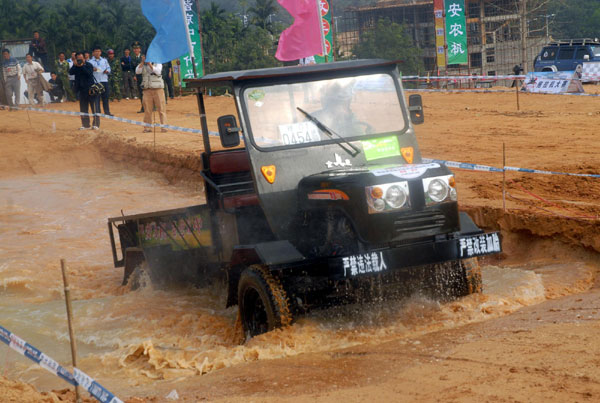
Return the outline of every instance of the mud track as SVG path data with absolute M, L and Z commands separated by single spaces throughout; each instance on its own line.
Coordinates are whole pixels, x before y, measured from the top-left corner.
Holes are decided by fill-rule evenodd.
M 217 366 L 207 374 L 169 379 L 144 387 L 146 394 L 132 386 L 129 401 L 162 401 L 169 390 L 176 389 L 183 401 L 318 401 L 398 401 L 595 401 L 600 399 L 600 289 L 596 281 L 600 265 L 600 220 L 586 218 L 570 219 L 563 216 L 598 217 L 600 180 L 509 174 L 509 191 L 521 198 L 507 200 L 507 212 L 502 207 L 502 175 L 456 171 L 461 206 L 484 228 L 502 230 L 505 253 L 483 261 L 490 273 L 505 270 L 525 270 L 542 279 L 542 295 L 490 300 L 486 294 L 438 307 L 418 300 L 412 308 L 404 310 L 407 333 L 399 332 L 397 327 L 366 325 L 367 334 L 387 332 L 385 337 L 355 336 L 358 341 L 348 348 L 319 349 L 270 359 L 258 346 L 277 345 L 292 352 L 309 338 L 317 340 L 324 335 L 301 321 L 299 328 L 305 335 L 284 330 L 250 341 L 239 364 Z M 433 158 L 501 166 L 503 141 L 509 150 L 508 165 L 578 173 L 600 173 L 600 155 L 594 133 L 600 122 L 597 99 L 564 97 L 526 96 L 521 98 L 522 111 L 515 111 L 513 94 L 428 94 L 424 96 L 426 124 L 417 128 L 423 155 Z M 76 132 L 79 122 L 68 116 L 36 115 L 30 120 L 25 113 L 0 111 L 0 174 L 1 178 L 26 177 L 81 168 L 104 169 L 115 162 L 125 169 L 159 172 L 171 184 L 184 184 L 201 196 L 203 185 L 198 176 L 202 144 L 199 138 L 175 132 L 144 135 L 139 128 L 104 121 L 100 132 Z M 67 392 L 52 392 L 43 396 L 22 383 L 0 378 L 0 397 L 22 396 L 23 401 L 54 401 Z M 169 123 L 189 127 L 199 127 L 194 99 L 177 99 L 169 104 Z M 175 360 L 148 356 L 144 348 L 133 351 L 129 364 L 140 365 L 153 376 L 160 376 L 162 366 L 184 373 Z M 211 98 L 208 103 L 211 130 L 216 130 L 216 116 L 235 112 L 231 98 Z M 136 120 L 137 101 L 122 102 L 112 107 L 118 115 Z M 522 187 L 553 204 L 549 205 L 521 191 Z M 60 104 L 60 109 L 75 109 L 74 104 Z M 343 331 L 346 338 L 356 330 Z

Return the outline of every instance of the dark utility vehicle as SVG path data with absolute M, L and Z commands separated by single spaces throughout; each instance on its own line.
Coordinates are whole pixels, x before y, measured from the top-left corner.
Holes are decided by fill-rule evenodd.
M 600 43 L 598 40 L 586 39 L 574 39 L 572 40 L 563 40 L 551 43 L 543 48 L 534 61 L 534 70 L 537 72 L 577 71 L 582 72 L 584 62 L 596 62 L 600 61 Z
M 316 65 L 220 73 L 188 81 L 188 87 L 197 88 L 204 144 L 202 176 L 205 180 L 206 204 L 182 209 L 108 219 L 115 265 L 125 267 L 124 282 L 141 267 L 148 271 L 153 282 L 176 281 L 200 282 L 220 273 L 225 274 L 228 287 L 227 305 L 238 305 L 244 332 L 250 337 L 290 323 L 294 315 L 315 307 L 395 294 L 414 279 L 446 297 L 457 297 L 480 291 L 481 276 L 475 257 L 501 252 L 499 233 L 483 233 L 466 214 L 458 212 L 456 185 L 452 172 L 440 163 L 423 163 L 412 125 L 424 122 L 420 95 L 411 95 L 407 106 L 395 62 L 364 60 Z M 202 93 L 209 87 L 229 87 L 234 96 L 239 118 L 229 115 L 217 119 L 222 150 L 213 152 Z M 118 257 L 112 227 L 119 229 L 122 258 Z

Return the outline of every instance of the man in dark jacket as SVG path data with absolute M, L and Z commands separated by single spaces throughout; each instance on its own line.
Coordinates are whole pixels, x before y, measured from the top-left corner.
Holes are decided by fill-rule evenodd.
M 47 53 L 46 44 L 44 39 L 40 37 L 38 30 L 33 32 L 34 37 L 30 44 L 29 53 L 32 54 L 33 58 L 38 60 L 44 68 L 46 70 L 48 70 L 47 59 Z
M 47 81 L 52 87 L 49 92 L 50 98 L 52 103 L 59 103 L 63 101 L 65 94 L 63 85 L 63 81 L 59 78 L 56 72 L 51 72 L 51 79 Z
M 136 66 L 133 63 L 132 59 L 130 55 L 130 51 L 127 47 L 124 51 L 124 57 L 121 58 L 122 77 L 125 99 L 133 98 L 137 98 L 136 92 L 137 86 L 134 86 L 134 74 Z
M 100 113 L 100 95 L 94 92 L 90 93 L 90 88 L 94 85 L 93 66 L 91 63 L 85 61 L 83 52 L 77 52 L 76 57 L 76 62 L 71 68 L 69 73 L 75 76 L 75 88 L 79 95 L 80 109 L 80 113 L 88 113 L 88 107 L 90 108 L 92 114 Z M 80 130 L 90 129 L 90 121 L 89 116 L 85 116 L 81 115 L 82 126 Z M 100 125 L 100 120 L 99 116 L 94 116 L 92 129 L 98 130 Z

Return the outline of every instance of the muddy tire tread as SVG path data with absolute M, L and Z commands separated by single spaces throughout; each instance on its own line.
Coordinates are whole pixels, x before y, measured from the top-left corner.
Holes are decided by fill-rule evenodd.
M 293 317 L 290 308 L 289 300 L 285 291 L 279 279 L 275 277 L 267 267 L 263 265 L 251 265 L 248 269 L 258 275 L 264 282 L 269 292 L 272 304 L 276 311 L 275 313 L 278 319 L 279 325 L 283 327 L 291 325 Z

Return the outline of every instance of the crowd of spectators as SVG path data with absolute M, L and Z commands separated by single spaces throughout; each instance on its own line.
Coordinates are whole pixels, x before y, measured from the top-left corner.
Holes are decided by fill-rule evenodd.
M 60 52 L 53 69 L 49 66 L 46 42 L 36 30 L 30 45 L 25 64 L 21 65 L 11 54 L 9 49 L 2 49 L 2 82 L 4 101 L 0 103 L 13 107 L 21 104 L 21 76 L 25 79 L 27 89 L 24 93 L 30 105 L 45 105 L 44 92 L 48 92 L 51 103 L 79 101 L 81 112 L 103 113 L 112 117 L 110 102 L 133 99 L 140 99 L 141 107 L 138 113 L 145 113 L 144 120 L 152 119 L 146 111 L 158 109 L 161 123 L 166 123 L 166 114 L 165 109 L 166 97 L 174 99 L 173 74 L 172 63 L 158 64 L 146 63 L 140 42 L 133 42 L 131 48 L 124 49 L 122 57 L 116 57 L 114 49 L 108 49 L 104 58 L 101 46 L 94 46 L 91 56 L 88 51 L 71 52 L 68 59 L 66 52 Z M 82 117 L 82 129 L 98 128 L 100 123 L 99 118 L 94 117 L 91 127 L 89 117 Z M 46 80 L 42 73 L 49 71 L 51 79 Z M 148 99 L 144 100 L 145 94 Z

